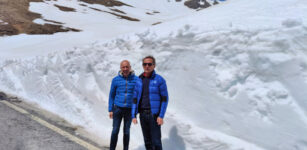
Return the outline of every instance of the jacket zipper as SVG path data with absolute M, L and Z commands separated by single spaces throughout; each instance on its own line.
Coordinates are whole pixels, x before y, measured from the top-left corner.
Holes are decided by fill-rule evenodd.
M 127 82 L 128 78 L 126 78 L 126 82 L 125 95 L 124 103 L 126 106 L 126 102 L 127 92 Z

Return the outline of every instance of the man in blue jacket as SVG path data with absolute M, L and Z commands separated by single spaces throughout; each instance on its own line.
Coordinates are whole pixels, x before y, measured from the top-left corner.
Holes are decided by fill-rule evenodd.
M 143 135 L 145 144 L 146 150 L 162 150 L 161 133 L 161 125 L 163 124 L 163 120 L 166 110 L 168 102 L 168 95 L 167 86 L 165 80 L 160 75 L 156 74 L 154 69 L 155 67 L 155 58 L 152 56 L 148 56 L 143 59 L 143 66 L 144 72 L 140 75 L 135 88 L 133 100 L 132 111 L 132 123 L 137 124 L 136 114 L 140 112 L 140 121 Z
M 117 143 L 118 135 L 122 118 L 124 121 L 123 138 L 124 150 L 128 150 L 129 144 L 130 135 L 131 115 L 131 109 L 134 89 L 135 87 L 136 81 L 138 78 L 131 69 L 131 67 L 129 61 L 125 60 L 123 60 L 120 64 L 120 70 L 118 74 L 118 76 L 114 77 L 112 81 L 111 86 L 109 97 L 109 117 L 114 120 L 113 121 L 113 128 L 111 136 L 110 149 L 111 150 L 115 150 Z

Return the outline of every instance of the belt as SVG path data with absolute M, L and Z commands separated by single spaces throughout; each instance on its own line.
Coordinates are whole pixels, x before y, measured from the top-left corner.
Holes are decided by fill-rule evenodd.
M 116 109 L 117 108 L 124 110 L 131 110 L 131 108 L 125 107 L 121 107 L 116 105 L 112 106 Z
M 140 113 L 151 114 L 151 109 L 140 109 Z

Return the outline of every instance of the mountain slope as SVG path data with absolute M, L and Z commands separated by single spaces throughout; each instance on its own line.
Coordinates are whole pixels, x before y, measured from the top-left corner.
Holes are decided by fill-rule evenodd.
M 92 43 L 96 41 L 100 42 L 124 34 L 135 32 L 151 26 L 159 24 L 187 16 L 195 11 L 185 6 L 183 1 L 179 2 L 162 0 L 160 1 L 146 0 L 141 2 L 137 0 L 127 1 L 116 1 L 112 0 L 106 1 L 84 0 L 80 1 L 76 0 L 63 0 L 59 1 L 39 0 L 24 1 L 15 6 L 15 0 L 8 1 L 11 3 L 5 2 L 8 0 L 0 0 L 6 5 L 1 5 L 0 20 L 0 35 L 8 35 L 21 33 L 32 34 L 36 35 L 29 35 L 22 34 L 9 37 L 0 37 L 0 43 L 1 47 L 0 52 L 0 57 L 29 57 L 37 55 L 44 55 L 48 51 L 59 51 L 74 47 Z M 58 32 L 66 32 L 68 31 L 78 31 L 71 33 L 55 33 Z M 52 35 L 37 35 L 38 34 L 54 34 Z M 7 13 L 15 15 L 6 15 Z M 30 12 L 27 11 L 28 7 Z M 21 6 L 27 6 L 21 8 Z

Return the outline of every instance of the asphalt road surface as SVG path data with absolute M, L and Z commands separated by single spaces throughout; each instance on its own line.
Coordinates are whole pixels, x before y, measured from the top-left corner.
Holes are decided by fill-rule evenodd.
M 88 144 L 87 142 L 80 140 L 78 145 L 78 139 L 74 137 L 65 136 L 67 132 L 63 131 L 59 131 L 57 132 L 53 129 L 43 124 L 38 122 L 35 118 L 33 120 L 33 115 L 21 112 L 9 106 L 10 104 L 14 104 L 6 101 L 0 101 L 0 150 L 83 150 L 90 149 L 97 150 L 97 147 L 93 146 L 94 147 L 87 147 L 79 143 L 85 142 L 84 143 Z M 64 136 L 61 133 L 65 133 Z

